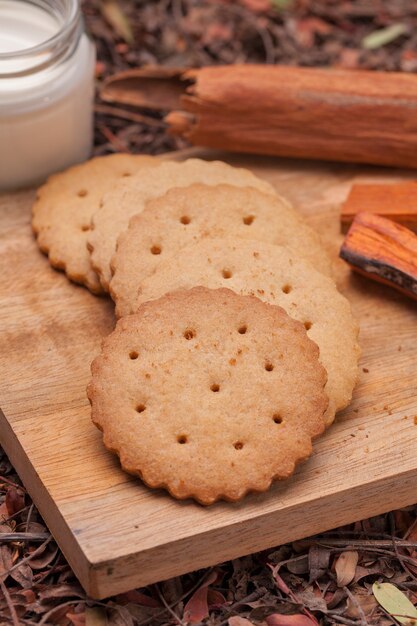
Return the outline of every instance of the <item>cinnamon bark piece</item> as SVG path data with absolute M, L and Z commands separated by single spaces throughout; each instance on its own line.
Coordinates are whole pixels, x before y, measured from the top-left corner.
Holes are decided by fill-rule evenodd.
M 395 288 L 411 298 L 417 299 L 417 235 L 401 225 L 383 217 L 365 212 L 357 214 L 342 245 L 340 252 L 340 257 L 349 263 L 353 270 L 375 280 Z
M 165 118 L 171 133 L 179 135 L 196 145 L 232 151 L 291 157 L 400 166 L 417 168 L 417 77 L 411 74 L 334 69 L 255 65 L 230 65 L 181 71 L 177 68 L 142 68 L 128 71 L 107 81 L 101 92 L 102 99 L 142 106 L 155 106 L 172 112 Z
M 346 233 L 350 225 L 357 214 L 361 212 L 366 212 L 380 215 L 399 223 L 417 233 L 417 181 L 408 181 L 406 182 L 387 184 L 355 184 L 353 185 L 347 198 L 341 209 L 341 224 L 342 232 Z

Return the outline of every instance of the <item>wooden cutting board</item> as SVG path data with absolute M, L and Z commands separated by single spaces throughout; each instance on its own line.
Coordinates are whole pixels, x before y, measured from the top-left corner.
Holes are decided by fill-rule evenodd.
M 277 484 L 265 495 L 252 495 L 239 504 L 220 503 L 207 509 L 192 502 L 177 502 L 162 491 L 151 491 L 119 469 L 118 460 L 103 448 L 100 433 L 92 425 L 85 391 L 91 361 L 98 352 L 101 340 L 114 326 L 112 302 L 94 297 L 82 288 L 70 284 L 63 275 L 51 269 L 32 238 L 30 227 L 30 207 L 35 194 L 30 191 L 0 197 L 0 304 L 1 326 L 0 377 L 0 440 L 64 553 L 89 595 L 100 598 L 302 537 L 417 501 L 417 305 L 388 288 L 352 275 L 336 255 L 340 243 L 338 209 L 353 181 L 390 181 L 416 177 L 416 173 L 349 166 L 223 155 L 224 160 L 248 167 L 271 182 L 299 208 L 322 235 L 333 257 L 340 290 L 350 299 L 361 326 L 362 359 L 359 382 L 351 406 L 340 415 L 331 430 L 317 442 L 314 455 L 287 483 Z

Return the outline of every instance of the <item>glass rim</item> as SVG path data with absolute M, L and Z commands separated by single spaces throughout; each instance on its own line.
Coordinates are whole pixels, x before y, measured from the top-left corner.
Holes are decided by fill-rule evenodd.
M 64 22 L 53 36 L 42 42 L 34 46 L 11 52 L 0 52 L 0 61 L 12 60 L 17 58 L 21 59 L 25 57 L 32 57 L 43 54 L 51 50 L 65 38 L 71 34 L 76 29 L 81 17 L 81 13 L 79 0 L 68 0 L 69 3 L 68 12 L 64 18 Z M 40 6 L 40 4 L 31 0 L 23 0 L 23 1 Z

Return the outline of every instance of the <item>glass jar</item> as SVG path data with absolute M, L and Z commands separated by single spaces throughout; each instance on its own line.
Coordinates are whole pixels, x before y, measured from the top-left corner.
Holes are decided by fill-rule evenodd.
M 39 183 L 52 173 L 88 158 L 91 152 L 93 137 L 93 112 L 95 49 L 84 30 L 83 20 L 78 0 L 0 0 L 0 189 L 13 189 Z

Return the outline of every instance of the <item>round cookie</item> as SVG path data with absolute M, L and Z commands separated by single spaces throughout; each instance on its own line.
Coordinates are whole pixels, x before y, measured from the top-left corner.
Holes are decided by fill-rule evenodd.
M 111 260 L 116 248 L 117 239 L 122 232 L 127 229 L 131 217 L 144 209 L 146 201 L 164 195 L 171 187 L 187 187 L 195 183 L 203 183 L 207 185 L 214 185 L 225 183 L 237 186 L 251 186 L 268 193 L 275 193 L 273 187 L 265 181 L 259 179 L 248 170 L 233 167 L 225 163 L 218 161 L 209 162 L 199 159 L 189 159 L 183 162 L 165 162 L 159 166 L 157 170 L 153 168 L 145 170 L 138 175 L 130 178 L 127 184 L 122 183 L 115 186 L 113 191 L 104 196 L 101 208 L 94 214 L 92 222 L 92 230 L 88 238 L 88 246 L 91 253 L 92 264 L 99 276 L 103 288 L 108 291 L 111 278 Z
M 92 292 L 98 294 L 103 291 L 97 276 L 91 265 L 90 257 L 86 244 L 92 216 L 99 206 L 103 194 L 112 189 L 116 181 L 135 174 L 144 166 L 150 167 L 160 164 L 159 160 L 153 157 L 116 154 L 95 158 L 51 176 L 39 190 L 32 210 L 33 214 L 32 225 L 40 249 L 47 254 L 52 266 L 65 271 L 69 279 L 84 285 Z
M 256 298 L 237 295 L 227 289 L 211 290 L 199 287 L 166 295 L 158 300 L 143 304 L 137 313 L 120 320 L 114 332 L 104 341 L 101 355 L 92 363 L 92 380 L 88 387 L 93 421 L 102 432 L 105 446 L 119 456 L 123 469 L 139 476 L 150 487 L 167 489 L 174 497 L 182 499 L 192 497 L 204 505 L 220 500 L 237 501 L 250 491 L 266 491 L 274 479 L 288 479 L 297 463 L 307 458 L 312 452 L 311 440 L 324 430 L 323 416 L 328 400 L 324 390 L 326 374 L 318 359 L 318 348 L 308 337 L 302 324 L 292 319 L 279 307 L 267 305 Z
M 256 241 L 225 238 L 204 240 L 182 249 L 181 254 L 162 263 L 156 272 L 145 280 L 139 289 L 136 308 L 145 301 L 155 299 L 169 291 L 201 285 L 211 288 L 227 287 L 242 295 L 255 295 L 265 302 L 283 307 L 288 314 L 304 324 L 311 339 L 316 342 L 320 350 L 320 360 L 327 371 L 328 379 L 326 390 L 330 402 L 325 417 L 327 427 L 334 421 L 335 413 L 349 404 L 358 374 L 358 360 L 360 352 L 358 344 L 358 326 L 352 315 L 349 302 L 339 293 L 333 280 L 316 271 L 306 262 L 296 258 L 286 248 Z
M 284 245 L 297 256 L 309 260 L 314 267 L 327 275 L 331 275 L 331 264 L 318 235 L 287 202 L 278 196 L 264 193 L 254 188 L 225 185 L 211 186 L 196 184 L 190 187 L 171 189 L 162 197 L 149 201 L 142 212 L 131 219 L 127 230 L 120 235 L 112 262 L 113 277 L 110 284 L 110 292 L 116 304 L 116 314 L 121 317 L 134 311 L 135 301 L 133 297 L 144 279 L 155 271 L 161 262 L 180 253 L 183 248 L 205 237 L 217 237 L 232 236 Z

